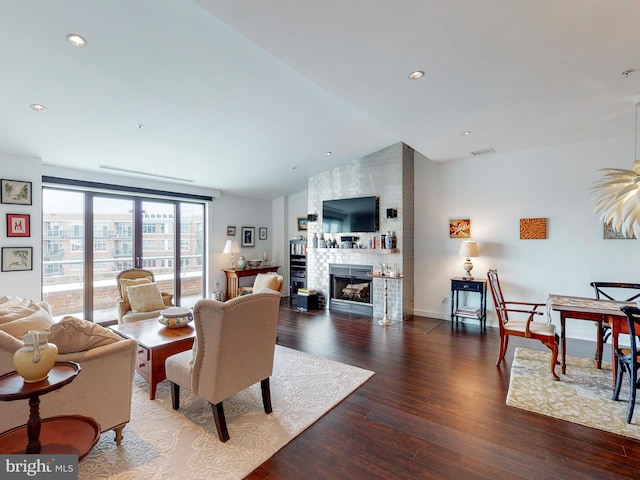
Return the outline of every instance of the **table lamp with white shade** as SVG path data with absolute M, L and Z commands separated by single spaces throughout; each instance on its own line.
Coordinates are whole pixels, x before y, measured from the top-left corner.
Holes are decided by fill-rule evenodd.
M 235 268 L 234 253 L 240 253 L 240 249 L 237 240 L 227 240 L 223 252 L 225 254 L 230 254 L 230 261 L 231 269 Z
M 463 266 L 465 271 L 465 275 L 461 278 L 469 280 L 473 280 L 473 276 L 471 274 L 471 270 L 473 269 L 473 265 L 470 259 L 472 257 L 478 257 L 479 255 L 478 247 L 476 241 L 470 240 L 464 240 L 461 244 L 458 252 L 458 256 L 463 257 L 467 257 Z

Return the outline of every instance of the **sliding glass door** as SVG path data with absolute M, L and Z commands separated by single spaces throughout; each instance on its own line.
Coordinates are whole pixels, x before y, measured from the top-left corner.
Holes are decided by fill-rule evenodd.
M 111 322 L 117 318 L 116 303 L 118 296 L 116 277 L 118 272 L 135 267 L 151 270 L 162 291 L 174 294 L 176 305 L 191 306 L 204 295 L 204 204 L 167 200 L 150 200 L 128 195 L 111 195 L 94 192 L 80 192 L 44 187 L 43 195 L 43 299 L 51 303 L 54 316 L 73 315 L 102 323 Z

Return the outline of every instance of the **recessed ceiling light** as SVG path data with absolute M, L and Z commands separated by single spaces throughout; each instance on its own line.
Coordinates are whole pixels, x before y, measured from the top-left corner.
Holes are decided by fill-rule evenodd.
M 423 71 L 417 70 L 419 71 L 414 71 L 409 74 L 408 77 L 408 78 L 412 80 L 416 80 L 421 78 L 424 76 L 425 72 Z
M 39 104 L 33 104 L 29 106 L 33 111 L 40 112 L 44 112 L 48 109 L 44 106 Z
M 144 127 L 144 125 L 142 124 L 138 124 L 135 126 L 139 129 L 143 129 Z
M 460 136 L 468 136 L 472 133 L 469 131 L 464 131 L 460 133 Z
M 636 71 L 636 70 L 632 68 L 633 69 L 628 69 L 622 72 L 622 76 L 627 77 L 629 77 L 632 73 Z
M 86 41 L 81 35 L 73 33 L 72 34 L 68 34 L 66 37 L 67 39 L 73 46 L 82 48 L 83 47 L 88 43 Z
M 332 154 L 332 152 L 330 151 L 328 151 L 326 152 L 325 153 L 326 156 L 331 156 Z

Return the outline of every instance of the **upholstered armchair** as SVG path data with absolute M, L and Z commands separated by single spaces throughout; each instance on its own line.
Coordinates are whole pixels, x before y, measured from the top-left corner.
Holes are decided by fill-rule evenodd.
M 173 305 L 173 295 L 165 292 L 161 292 L 156 284 L 153 272 L 142 269 L 130 269 L 118 273 L 116 280 L 118 290 L 120 297 L 116 300 L 118 320 L 118 324 L 123 324 L 158 317 L 161 311 Z
M 255 277 L 254 283 L 252 287 L 242 287 L 240 291 L 240 295 L 248 294 L 259 291 L 262 289 L 267 288 L 275 291 L 280 292 L 283 284 L 283 276 L 275 272 L 269 272 L 267 273 L 260 273 Z
M 269 379 L 272 373 L 280 301 L 281 295 L 277 292 L 265 289 L 250 295 L 240 296 L 225 302 L 203 299 L 194 305 L 194 323 L 196 331 L 196 339 L 193 349 L 168 357 L 165 364 L 167 378 L 171 383 L 172 406 L 176 411 L 179 407 L 179 391 L 181 386 L 189 389 L 196 395 L 211 403 L 214 418 L 220 440 L 225 443 L 229 438 L 223 407 L 223 400 L 260 381 L 264 409 L 267 414 L 272 412 Z

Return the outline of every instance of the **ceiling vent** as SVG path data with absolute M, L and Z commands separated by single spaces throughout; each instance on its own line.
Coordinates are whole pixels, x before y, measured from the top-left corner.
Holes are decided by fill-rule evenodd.
M 471 152 L 472 155 L 477 156 L 486 154 L 495 153 L 495 150 L 492 148 L 485 148 L 487 149 L 483 149 L 474 151 Z

